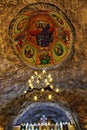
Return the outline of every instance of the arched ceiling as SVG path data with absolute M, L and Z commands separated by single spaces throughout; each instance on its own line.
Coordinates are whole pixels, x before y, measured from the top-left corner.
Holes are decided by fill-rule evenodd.
M 57 104 L 48 102 L 47 103 L 45 102 L 40 103 L 42 102 L 36 102 L 38 103 L 33 103 L 27 107 L 26 111 L 19 116 L 17 117 L 16 118 L 14 122 L 14 125 L 16 125 L 20 124 L 24 122 L 27 123 L 27 122 L 30 123 L 34 124 L 35 123 L 39 123 L 40 119 L 44 114 L 45 116 L 48 120 L 50 120 L 54 122 L 54 123 L 59 122 L 70 122 L 70 119 L 68 119 L 72 117 L 67 117 L 70 115 L 65 113 L 69 113 L 67 111 L 65 112 L 62 107 L 58 106 Z
M 74 53 L 69 59 L 66 63 L 64 63 L 59 67 L 55 69 L 46 70 L 51 73 L 54 80 L 54 84 L 55 86 L 60 88 L 60 95 L 53 98 L 53 101 L 57 101 L 60 100 L 65 103 L 69 105 L 70 109 L 76 113 L 81 125 L 82 130 L 86 130 L 87 128 L 87 75 L 87 48 L 86 50 L 87 44 L 87 38 L 86 34 L 87 30 L 87 11 L 86 6 L 87 8 L 87 4 L 86 0 L 81 1 L 77 0 L 73 1 L 69 0 L 61 0 L 63 1 L 57 0 L 54 1 L 50 0 L 44 0 L 44 2 L 49 3 L 51 3 L 57 6 L 63 11 L 70 20 L 75 29 L 76 34 L 76 38 L 74 44 L 75 48 Z M 24 98 L 24 92 L 28 87 L 27 82 L 30 76 L 33 74 L 34 70 L 30 68 L 15 54 L 14 50 L 11 46 L 11 44 L 9 36 L 9 26 L 11 22 L 13 19 L 22 8 L 30 4 L 38 2 L 41 2 L 41 0 L 38 1 L 32 0 L 30 2 L 26 0 L 18 0 L 10 1 L 12 0 L 3 1 L 1 0 L 0 5 L 0 51 L 0 103 L 0 125 L 4 127 L 8 124 L 11 119 L 15 119 L 18 114 L 19 116 L 19 113 L 23 112 L 29 103 L 33 102 L 33 94 L 37 94 L 40 95 L 39 101 L 48 101 L 45 94 L 41 95 L 39 91 L 34 91 Z M 50 92 L 48 91 L 45 93 L 47 94 Z M 53 92 L 51 92 L 54 96 Z

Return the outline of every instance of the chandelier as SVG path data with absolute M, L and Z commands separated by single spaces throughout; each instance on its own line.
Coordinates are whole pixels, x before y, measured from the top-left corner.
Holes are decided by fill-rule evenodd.
M 46 91 L 44 90 L 49 90 L 50 92 L 50 90 L 55 92 L 55 93 L 59 94 L 59 89 L 54 87 L 53 82 L 53 80 L 52 75 L 47 73 L 46 70 L 42 70 L 42 72 L 38 73 L 36 70 L 33 75 L 29 78 L 28 83 L 29 90 L 27 91 L 31 91 L 30 92 L 34 90 L 34 89 L 41 90 L 41 92 Z M 49 98 L 51 98 L 51 95 L 49 95 Z

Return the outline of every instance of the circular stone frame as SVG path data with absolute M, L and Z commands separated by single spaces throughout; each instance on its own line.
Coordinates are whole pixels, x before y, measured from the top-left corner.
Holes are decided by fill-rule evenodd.
M 11 41 L 12 46 L 16 53 L 24 62 L 26 64 L 30 67 L 36 69 L 51 69 L 56 68 L 64 64 L 71 57 L 74 52 L 74 46 L 75 34 L 75 30 L 73 26 L 68 18 L 57 6 L 53 5 L 54 4 L 39 2 L 41 3 L 37 3 L 31 4 L 25 7 L 19 11 L 15 17 L 14 17 L 9 26 L 9 34 Z

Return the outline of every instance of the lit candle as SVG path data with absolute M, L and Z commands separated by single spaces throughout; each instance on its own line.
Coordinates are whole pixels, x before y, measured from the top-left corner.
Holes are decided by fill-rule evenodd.
M 53 78 L 50 78 L 49 81 L 52 82 L 53 80 Z
M 51 78 L 51 74 L 50 75 L 49 73 L 48 78 Z
M 37 75 L 37 71 L 35 71 L 34 74 Z
M 28 83 L 31 83 L 31 80 L 29 78 Z
M 31 76 L 31 79 L 34 80 L 34 76 Z
M 39 79 L 38 81 L 37 79 L 36 83 L 40 83 Z
M 59 91 L 58 87 L 56 90 L 57 94 Z
M 48 96 L 49 101 L 50 100 L 52 99 L 52 95 L 50 93 Z
M 34 88 L 32 84 L 31 83 L 30 87 L 32 90 Z
M 37 101 L 37 96 L 34 96 L 34 100 Z
M 47 83 L 47 79 L 45 79 L 45 83 Z
M 50 87 L 52 89 L 55 87 L 51 84 Z
M 28 91 L 24 91 L 24 94 L 28 93 L 26 92 Z
M 44 88 L 43 89 L 42 87 L 41 92 L 44 92 Z
M 43 70 L 42 73 L 45 74 L 46 72 L 46 70 Z

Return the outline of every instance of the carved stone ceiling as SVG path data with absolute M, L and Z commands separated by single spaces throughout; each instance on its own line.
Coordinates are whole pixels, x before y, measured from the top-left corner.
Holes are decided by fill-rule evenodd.
M 54 80 L 54 82 L 55 86 L 60 88 L 60 94 L 58 98 L 57 97 L 57 101 L 60 100 L 65 103 L 69 105 L 72 110 L 76 112 L 77 115 L 81 125 L 82 129 L 86 130 L 87 128 L 87 76 L 87 33 L 87 1 L 85 0 L 73 0 L 75 1 L 67 0 L 61 0 L 63 1 L 58 0 L 52 1 L 54 0 L 44 0 L 44 2 L 53 4 L 59 7 L 67 16 L 70 20 L 75 29 L 76 35 L 75 41 L 74 44 L 74 54 L 69 58 L 67 62 L 62 64 L 63 65 L 56 68 L 57 69 L 54 69 L 46 70 L 51 73 Z M 27 88 L 28 87 L 27 82 L 30 76 L 33 74 L 34 70 L 28 66 L 18 57 L 14 51 L 14 50 L 11 45 L 12 45 L 11 40 L 9 36 L 9 26 L 12 20 L 22 8 L 30 4 L 38 2 L 41 2 L 41 0 L 31 0 L 30 2 L 27 0 L 1 0 L 0 3 L 0 125 L 4 127 L 6 127 L 6 126 L 10 120 L 10 118 L 13 119 L 17 116 L 16 112 L 19 113 L 21 107 L 22 97 L 24 93 L 24 92 Z M 41 101 L 45 100 L 44 96 L 42 99 L 41 97 Z M 25 103 L 26 105 L 26 100 L 23 100 Z M 15 108 L 15 112 L 13 112 L 14 110 L 14 106 Z M 35 94 L 36 90 L 35 92 L 32 92 Z M 23 112 L 24 108 L 22 108 Z

